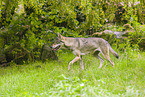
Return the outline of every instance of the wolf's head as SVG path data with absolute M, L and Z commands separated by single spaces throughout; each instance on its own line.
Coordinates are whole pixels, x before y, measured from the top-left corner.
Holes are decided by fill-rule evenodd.
M 59 33 L 57 33 L 58 37 L 58 40 L 61 42 L 65 42 L 65 37 L 63 36 Z
M 65 37 L 58 33 L 57 34 L 58 36 L 56 40 L 55 41 L 55 42 L 51 47 L 57 50 L 58 49 L 64 44 L 65 38 Z

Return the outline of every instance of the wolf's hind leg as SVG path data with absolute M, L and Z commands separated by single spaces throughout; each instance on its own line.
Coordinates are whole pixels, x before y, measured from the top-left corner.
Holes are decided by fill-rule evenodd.
M 100 60 L 100 64 L 99 68 L 101 68 L 103 64 L 104 60 L 100 57 L 99 52 L 100 54 L 100 51 L 96 51 L 93 55 Z
M 107 52 L 106 50 L 106 52 L 102 54 L 106 60 L 107 60 L 111 63 L 113 67 L 115 66 L 114 62 L 110 59 L 109 52 L 109 48 Z
M 100 65 L 99 68 L 101 68 L 103 64 L 104 60 L 98 55 L 97 57 L 100 61 Z
M 68 66 L 68 70 L 70 70 L 70 68 L 71 64 L 72 64 L 82 58 L 78 57 L 80 56 L 76 56 L 69 64 Z
M 114 65 L 114 62 L 110 59 L 109 52 L 109 47 L 108 46 L 104 46 L 101 50 L 101 52 L 105 59 L 111 63 L 114 68 L 115 63 Z
M 104 55 L 105 59 L 109 61 L 112 65 L 114 68 L 115 65 L 113 61 L 111 60 L 109 55 Z

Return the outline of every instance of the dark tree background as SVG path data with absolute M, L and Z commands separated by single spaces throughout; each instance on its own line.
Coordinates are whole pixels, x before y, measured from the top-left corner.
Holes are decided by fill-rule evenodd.
M 47 43 L 48 47 L 55 41 L 57 31 L 65 36 L 76 37 L 89 37 L 87 36 L 100 37 L 107 39 L 113 46 L 113 44 L 121 50 L 125 48 L 128 44 L 126 44 L 128 40 L 131 47 L 133 47 L 136 43 L 143 51 L 145 44 L 145 25 L 144 27 L 145 19 L 145 0 L 111 0 L 113 1 L 107 0 L 2 0 L 0 3 L 0 60 L 0 64 L 6 64 L 4 63 L 14 62 L 18 64 L 28 61 L 40 60 L 42 57 L 42 49 Z M 125 33 L 122 31 L 126 31 L 125 35 L 118 39 L 111 35 L 102 35 L 101 33 L 106 30 L 114 30 L 114 27 L 116 31 L 120 31 L 120 34 Z M 47 59 L 58 59 L 53 57 L 55 56 L 51 56 Z M 55 52 L 50 50 L 49 51 L 55 54 Z

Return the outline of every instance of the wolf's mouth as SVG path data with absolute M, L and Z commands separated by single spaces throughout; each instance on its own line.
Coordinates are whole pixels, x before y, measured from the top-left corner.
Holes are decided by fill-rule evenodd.
M 60 47 L 60 45 L 58 46 L 54 49 L 55 51 L 59 49 Z
M 60 45 L 56 46 L 54 49 L 52 46 L 52 50 L 57 51 L 60 47 Z

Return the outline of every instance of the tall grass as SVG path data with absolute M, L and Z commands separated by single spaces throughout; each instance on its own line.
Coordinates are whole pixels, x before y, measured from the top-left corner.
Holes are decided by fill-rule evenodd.
M 74 55 L 70 52 L 63 52 L 58 53 L 59 57 L 59 61 L 49 61 L 44 63 L 40 62 L 30 63 L 32 64 L 26 64 L 19 66 L 13 66 L 2 68 L 0 68 L 0 96 L 5 97 L 34 97 L 32 96 L 41 97 L 73 97 L 107 97 L 105 96 L 114 97 L 144 97 L 145 95 L 145 64 L 145 53 L 143 52 L 139 53 L 135 51 L 129 51 L 125 53 L 119 53 L 121 59 L 117 59 L 111 55 L 111 59 L 113 60 L 115 64 L 115 68 L 113 68 L 109 62 L 105 61 L 103 66 L 100 70 L 99 67 L 99 60 L 89 55 L 83 57 L 84 62 L 85 70 L 81 70 L 79 63 L 79 62 L 73 63 L 75 64 L 71 66 L 71 70 L 67 72 L 67 68 L 69 61 L 71 61 L 74 57 Z

